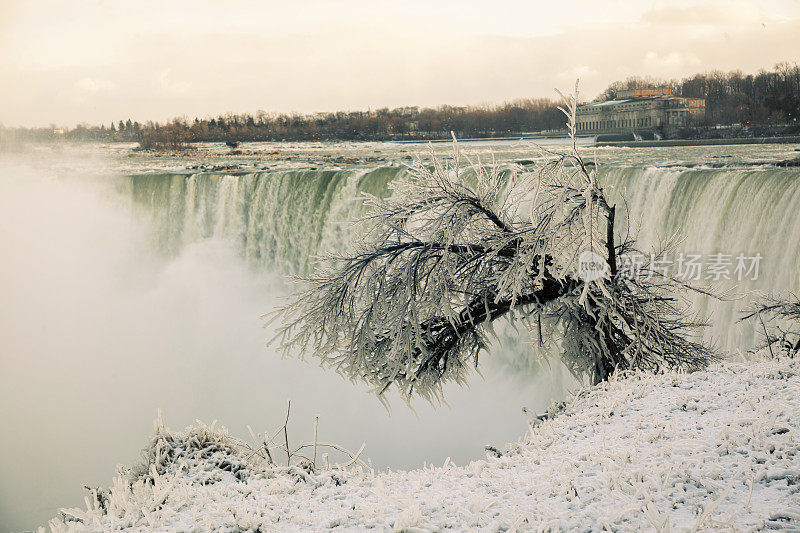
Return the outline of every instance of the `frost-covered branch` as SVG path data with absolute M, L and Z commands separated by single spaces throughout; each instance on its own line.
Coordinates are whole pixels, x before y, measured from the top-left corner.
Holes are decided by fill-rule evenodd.
M 783 356 L 793 358 L 800 354 L 800 298 L 793 294 L 784 297 L 780 297 L 772 295 L 766 296 L 758 303 L 745 313 L 741 320 L 757 320 L 757 330 L 762 330 L 764 339 L 761 345 L 755 351 L 768 351 L 772 357 Z

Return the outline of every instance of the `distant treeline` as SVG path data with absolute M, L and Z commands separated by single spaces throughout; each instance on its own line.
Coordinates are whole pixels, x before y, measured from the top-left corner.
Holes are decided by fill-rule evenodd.
M 177 118 L 166 124 L 150 122 L 141 124 L 130 119 L 100 126 L 79 125 L 71 130 L 56 127 L 27 129 L 0 129 L 0 135 L 25 140 L 49 140 L 58 138 L 101 141 L 136 141 L 147 147 L 181 147 L 187 143 L 206 141 L 404 140 L 448 139 L 452 130 L 459 138 L 507 136 L 533 132 L 564 130 L 564 119 L 553 99 L 524 99 L 497 105 L 459 107 L 446 105 L 433 108 L 405 107 L 362 111 L 307 114 L 274 114 L 260 111 L 255 114 L 228 114 L 202 119 Z M 760 126 L 756 132 L 770 131 L 769 127 L 783 126 L 782 131 L 798 129 L 800 112 L 800 68 L 797 64 L 780 63 L 771 70 L 752 75 L 736 71 L 727 72 L 715 71 L 675 80 L 634 77 L 610 85 L 596 100 L 613 99 L 620 90 L 646 86 L 670 85 L 675 95 L 706 99 L 706 117 L 699 127 L 739 125 L 743 127 Z

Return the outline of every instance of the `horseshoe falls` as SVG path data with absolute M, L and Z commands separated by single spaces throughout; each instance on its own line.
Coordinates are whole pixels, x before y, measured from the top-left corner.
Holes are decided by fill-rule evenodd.
M 636 238 L 638 248 L 646 253 L 672 238 L 677 243 L 674 252 L 664 258 L 674 269 L 678 254 L 701 256 L 705 269 L 714 254 L 722 254 L 727 272 L 717 280 L 701 269 L 695 284 L 709 288 L 722 297 L 718 300 L 699 294 L 690 295 L 692 309 L 710 320 L 706 338 L 724 350 L 744 353 L 755 342 L 752 326 L 738 321 L 742 311 L 752 302 L 752 292 L 797 292 L 800 288 L 800 231 L 793 231 L 800 226 L 800 170 L 771 167 L 747 168 L 701 168 L 642 166 L 602 167 L 598 177 L 618 207 L 617 239 Z M 231 242 L 242 259 L 252 266 L 293 274 L 310 274 L 317 254 L 344 249 L 352 234 L 351 221 L 366 212 L 361 194 L 386 195 L 389 183 L 405 174 L 402 165 L 366 170 L 265 172 L 232 175 L 211 173 L 132 176 L 131 191 L 137 208 L 146 212 L 152 222 L 154 246 L 166 254 L 177 254 L 185 245 L 205 239 L 222 239 Z M 758 271 L 739 276 L 735 270 L 740 253 Z

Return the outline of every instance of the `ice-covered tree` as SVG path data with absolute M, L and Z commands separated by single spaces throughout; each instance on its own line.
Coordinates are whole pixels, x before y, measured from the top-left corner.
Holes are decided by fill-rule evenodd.
M 703 367 L 714 356 L 705 346 L 693 340 L 692 329 L 701 325 L 683 312 L 681 294 L 686 287 L 645 264 L 636 276 L 621 275 L 619 257 L 631 251 L 633 242 L 614 243 L 614 207 L 608 203 L 592 165 L 586 165 L 575 143 L 576 95 L 563 100 L 573 146 L 566 154 L 542 150 L 537 165 L 512 168 L 466 160 L 455 146 L 453 157 L 445 161 L 432 155 L 427 165 L 420 162 L 410 168 L 410 177 L 392 184 L 392 193 L 386 198 L 370 197 L 371 211 L 362 222 L 363 237 L 344 255 L 325 258 L 315 276 L 307 280 L 310 287 L 278 312 L 283 323 L 276 338 L 285 350 L 311 354 L 349 379 L 367 381 L 380 395 L 394 385 L 406 399 L 415 394 L 431 400 L 440 396 L 442 383 L 454 381 L 462 384 L 487 345 L 494 321 L 508 319 L 526 325 L 545 353 L 556 351 L 572 373 L 599 383 L 616 370 L 677 368 L 691 370 Z

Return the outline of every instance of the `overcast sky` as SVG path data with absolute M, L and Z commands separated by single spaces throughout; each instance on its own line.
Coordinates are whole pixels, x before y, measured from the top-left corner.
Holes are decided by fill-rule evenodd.
M 754 72 L 780 61 L 800 62 L 800 0 L 635 0 L 518 1 L 372 0 L 189 1 L 109 0 L 0 0 L 0 123 L 9 126 L 108 122 L 121 119 L 162 121 L 173 116 L 204 116 L 229 112 L 308 112 L 419 105 L 496 103 L 522 97 L 554 96 L 553 87 L 568 89 L 580 77 L 583 96 L 593 97 L 611 82 L 634 74 L 673 78 L 714 69 Z

